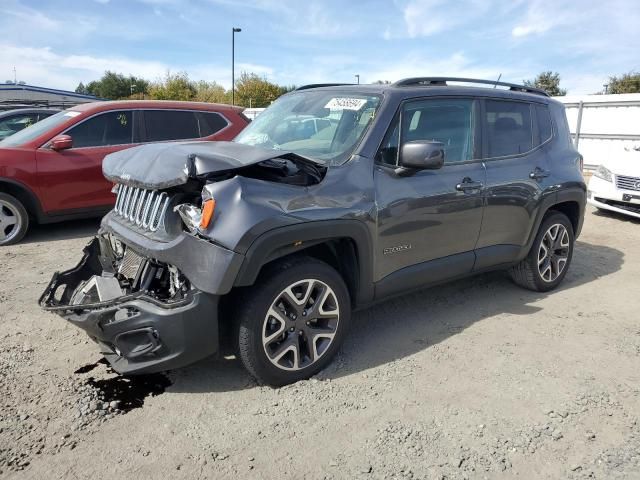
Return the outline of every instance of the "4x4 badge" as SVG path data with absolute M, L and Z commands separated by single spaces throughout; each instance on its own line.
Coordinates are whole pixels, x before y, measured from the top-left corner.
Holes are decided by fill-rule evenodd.
M 388 247 L 383 249 L 383 254 L 385 255 L 390 254 L 397 253 L 408 250 L 412 248 L 411 244 L 402 244 L 404 245 L 400 245 L 392 247 Z

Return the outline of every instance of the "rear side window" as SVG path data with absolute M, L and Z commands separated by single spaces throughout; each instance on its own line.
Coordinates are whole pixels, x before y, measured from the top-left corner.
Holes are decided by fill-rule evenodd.
M 228 124 L 227 120 L 217 113 L 213 112 L 197 112 L 195 113 L 198 123 L 199 132 L 198 137 L 206 137 L 214 134 L 226 127 Z
M 198 121 L 193 111 L 153 110 L 145 110 L 144 112 L 146 135 L 146 140 L 151 142 L 200 138 L 199 132 Z
M 529 103 L 507 101 L 487 100 L 485 104 L 485 127 L 487 134 L 487 157 L 492 158 L 520 154 L 530 151 L 532 147 L 532 134 L 531 107 Z
M 537 123 L 539 140 L 538 144 L 542 144 L 549 140 L 552 136 L 552 129 L 550 113 L 548 107 L 545 105 L 535 104 L 534 106 L 536 113 L 536 119 Z
M 66 133 L 73 138 L 73 148 L 91 147 L 130 144 L 133 143 L 133 112 L 129 111 L 112 111 L 97 115 L 73 127 Z

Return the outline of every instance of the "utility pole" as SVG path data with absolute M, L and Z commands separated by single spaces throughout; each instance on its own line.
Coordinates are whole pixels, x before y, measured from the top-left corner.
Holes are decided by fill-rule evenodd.
M 17 77 L 16 68 L 14 65 L 13 69 L 14 75 L 14 84 L 18 85 L 17 84 Z
M 359 86 L 360 82 L 360 76 L 359 74 L 355 74 L 355 76 L 357 80 L 357 83 Z
M 238 33 L 242 31 L 241 28 L 233 27 L 232 30 L 232 105 L 235 105 L 235 33 Z

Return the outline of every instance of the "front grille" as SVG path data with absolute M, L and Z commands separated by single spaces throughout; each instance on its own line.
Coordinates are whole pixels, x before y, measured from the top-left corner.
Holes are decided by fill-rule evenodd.
M 121 184 L 118 189 L 116 203 L 114 211 L 120 217 L 144 229 L 152 231 L 157 231 L 161 223 L 170 200 L 169 195 L 165 192 L 160 192 L 156 190 L 149 190 L 127 186 Z
M 616 187 L 623 189 L 636 191 L 640 191 L 640 177 L 634 177 L 628 176 L 616 175 Z

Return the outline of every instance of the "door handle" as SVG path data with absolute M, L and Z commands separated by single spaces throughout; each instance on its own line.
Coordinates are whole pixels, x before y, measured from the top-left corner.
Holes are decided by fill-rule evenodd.
M 537 167 L 533 170 L 535 171 L 530 172 L 529 176 L 531 179 L 538 180 L 549 176 L 550 172 L 546 170 Z
M 465 192 L 469 190 L 477 190 L 482 188 L 483 184 L 480 182 L 476 182 L 469 178 L 470 177 L 465 177 L 462 182 L 457 184 L 456 186 L 456 190 Z

